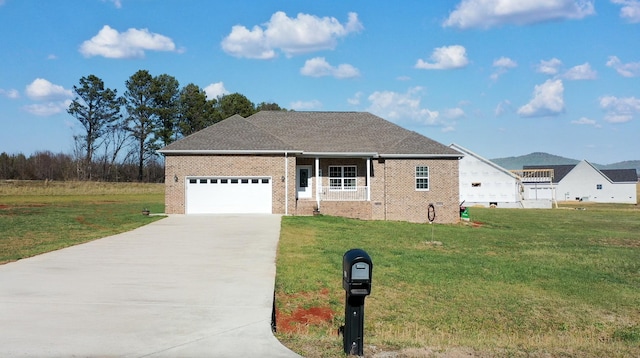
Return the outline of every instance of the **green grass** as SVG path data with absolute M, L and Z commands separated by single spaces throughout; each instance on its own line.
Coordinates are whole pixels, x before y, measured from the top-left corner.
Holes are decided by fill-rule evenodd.
M 145 216 L 140 213 L 147 207 L 153 213 L 164 213 L 164 187 L 160 184 L 102 183 L 80 182 L 63 183 L 25 182 L 1 182 L 0 187 L 0 264 L 25 258 L 133 229 L 159 219 L 157 216 Z
M 606 206 L 590 205 L 584 211 L 570 208 L 549 210 L 470 209 L 473 225 L 434 225 L 397 222 L 370 222 L 331 217 L 283 217 L 277 268 L 276 292 L 278 311 L 284 316 L 300 307 L 330 307 L 335 313 L 334 319 L 320 323 L 300 323 L 292 333 L 280 332 L 277 337 L 292 349 L 309 357 L 333 357 L 341 354 L 341 338 L 334 333 L 344 320 L 344 292 L 341 286 L 342 255 L 350 248 L 364 248 L 371 256 L 374 264 L 372 295 L 365 300 L 365 356 L 380 351 L 396 351 L 408 356 L 427 356 L 441 352 L 455 352 L 480 356 L 520 356 L 615 357 L 640 356 L 640 210 L 634 206 Z
M 331 217 L 283 217 L 277 266 L 276 293 L 279 319 L 302 309 L 327 308 L 335 313 L 333 319 L 294 324 L 291 332 L 279 332 L 278 337 L 283 343 L 307 357 L 343 357 L 341 338 L 336 335 L 337 328 L 343 324 L 344 294 L 341 285 L 342 254 L 352 247 L 367 249 L 373 260 L 373 293 L 365 301 L 365 355 L 383 351 L 398 352 L 398 357 L 459 356 L 558 357 L 619 357 L 640 356 L 640 212 L 636 206 L 573 203 L 561 209 L 548 210 L 470 209 L 473 225 L 433 225 L 398 222 L 362 221 Z M 136 228 L 159 218 L 141 215 L 141 210 L 148 207 L 152 213 L 163 213 L 163 184 L 26 182 L 0 181 L 0 264 Z

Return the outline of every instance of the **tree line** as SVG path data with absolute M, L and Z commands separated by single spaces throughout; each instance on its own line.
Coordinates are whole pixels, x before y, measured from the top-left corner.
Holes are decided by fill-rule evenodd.
M 285 110 L 275 103 L 261 103 L 256 105 L 239 92 L 208 99 L 204 90 L 192 82 L 181 88 L 177 79 L 167 74 L 153 76 L 146 70 L 139 70 L 125 82 L 125 93 L 120 97 L 116 89 L 106 88 L 103 80 L 93 74 L 81 78 L 78 85 L 73 86 L 75 97 L 66 111 L 81 123 L 81 132 L 73 136 L 73 154 L 54 154 L 47 151 L 35 153 L 28 158 L 21 154 L 11 155 L 4 153 L 0 154 L 0 179 L 36 180 L 40 179 L 63 180 L 144 181 L 156 182 L 164 180 L 164 170 L 156 151 L 178 139 L 191 134 L 236 114 L 246 117 L 262 110 Z
M 50 151 L 40 151 L 28 156 L 21 154 L 14 154 L 0 153 L 0 179 L 9 180 L 50 180 L 63 181 L 88 180 L 83 176 L 85 172 L 82 167 L 86 162 L 70 154 L 60 153 L 54 153 Z M 93 172 L 93 180 L 100 181 L 129 182 L 138 181 L 138 167 L 132 156 L 121 162 L 111 163 L 102 156 L 97 156 L 92 164 Z M 164 181 L 164 166 L 158 157 L 145 163 L 142 181 L 159 183 Z

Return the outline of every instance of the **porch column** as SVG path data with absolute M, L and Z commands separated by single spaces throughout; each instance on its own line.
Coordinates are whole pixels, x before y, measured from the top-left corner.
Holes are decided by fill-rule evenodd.
M 316 185 L 316 199 L 318 211 L 320 208 L 320 191 L 322 187 L 321 184 L 320 168 L 319 161 L 319 157 L 315 157 L 315 173 L 316 181 L 315 179 Z
M 366 165 L 367 181 L 366 179 L 367 187 L 367 201 L 371 201 L 371 181 L 370 183 L 371 177 L 371 167 L 370 169 L 371 163 L 371 158 L 367 158 L 366 161 Z

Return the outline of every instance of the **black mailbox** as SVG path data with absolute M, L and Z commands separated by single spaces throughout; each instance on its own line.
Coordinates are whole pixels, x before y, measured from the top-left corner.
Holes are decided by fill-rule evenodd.
M 364 334 L 364 305 L 366 296 L 371 294 L 372 271 L 373 265 L 370 257 L 363 249 L 352 249 L 343 254 L 343 287 L 345 290 L 345 324 L 343 328 L 343 340 L 344 352 L 351 355 L 363 356 Z
M 368 254 L 363 249 L 351 249 L 344 254 L 343 259 L 343 287 L 348 294 L 352 296 L 368 296 L 371 292 L 372 270 L 372 261 Z

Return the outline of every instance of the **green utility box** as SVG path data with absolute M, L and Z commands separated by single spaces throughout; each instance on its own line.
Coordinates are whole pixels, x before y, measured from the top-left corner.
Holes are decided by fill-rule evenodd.
M 469 212 L 467 207 L 461 206 L 460 209 L 460 216 L 461 220 L 465 221 L 469 221 Z

